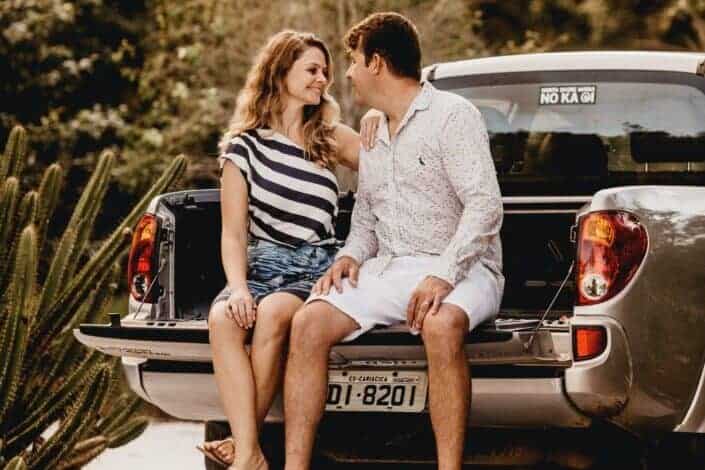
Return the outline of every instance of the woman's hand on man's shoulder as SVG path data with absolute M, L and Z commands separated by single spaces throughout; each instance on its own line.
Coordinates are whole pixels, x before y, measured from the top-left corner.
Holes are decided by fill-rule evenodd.
M 381 111 L 372 108 L 367 111 L 360 121 L 360 138 L 361 144 L 366 151 L 371 150 L 374 146 L 378 128 L 381 120 L 384 115 Z

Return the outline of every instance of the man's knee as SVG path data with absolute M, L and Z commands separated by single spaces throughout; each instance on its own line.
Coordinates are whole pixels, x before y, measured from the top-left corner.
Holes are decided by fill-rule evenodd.
M 327 327 L 326 317 L 330 315 L 330 306 L 324 302 L 314 302 L 305 305 L 295 313 L 291 325 L 291 329 L 290 348 L 303 349 L 323 348 L 331 346 L 334 341 Z
M 451 304 L 443 304 L 436 314 L 425 318 L 423 323 L 422 336 L 427 348 L 440 349 L 457 349 L 463 347 L 465 337 L 468 331 L 469 323 L 467 315 L 461 308 Z

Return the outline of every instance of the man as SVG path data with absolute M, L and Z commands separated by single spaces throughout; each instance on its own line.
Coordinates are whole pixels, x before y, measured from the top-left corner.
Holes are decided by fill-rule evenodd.
M 414 25 L 401 15 L 390 13 L 373 14 L 349 30 L 344 40 L 352 61 L 346 75 L 352 82 L 357 102 L 384 112 L 372 149 L 360 153 L 359 186 L 348 239 L 329 271 L 319 280 L 305 306 L 295 314 L 292 326 L 290 349 L 285 381 L 286 469 L 308 469 L 316 428 L 324 410 L 327 391 L 328 356 L 332 345 L 350 340 L 375 326 L 406 321 L 412 333 L 421 332 L 428 360 L 430 410 L 440 469 L 457 469 L 461 467 L 470 398 L 470 377 L 463 344 L 467 331 L 497 314 L 503 288 L 499 232 L 503 216 L 501 199 L 484 124 L 478 110 L 465 99 L 420 82 L 421 49 Z

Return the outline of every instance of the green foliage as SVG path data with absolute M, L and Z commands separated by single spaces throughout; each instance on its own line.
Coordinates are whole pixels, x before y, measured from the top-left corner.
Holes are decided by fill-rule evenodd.
M 134 208 L 94 253 L 89 252 L 89 243 L 94 234 L 96 217 L 103 205 L 115 159 L 111 152 L 104 152 L 56 246 L 45 242 L 47 224 L 58 204 L 63 172 L 59 165 L 50 165 L 44 173 L 38 191 L 30 190 L 20 196 L 19 178 L 27 156 L 26 137 L 22 128 L 15 128 L 0 165 L 5 175 L 0 181 L 0 205 L 3 209 L 0 228 L 0 235 L 11 247 L 0 254 L 6 262 L 0 263 L 0 278 L 6 287 L 0 300 L 0 394 L 0 462 L 8 462 L 9 468 L 73 468 L 85 464 L 107 448 L 122 445 L 139 435 L 148 424 L 145 418 L 135 417 L 141 402 L 135 397 L 125 397 L 117 407 L 105 397 L 114 390 L 116 360 L 84 349 L 73 337 L 72 329 L 83 321 L 104 316 L 115 292 L 121 269 L 115 262 L 126 249 L 126 233 L 152 198 L 169 187 L 185 170 L 185 157 L 177 157 Z M 50 258 L 45 277 L 37 273 L 40 257 Z M 57 420 L 59 427 L 45 442 L 40 437 Z
M 135 89 L 135 81 L 142 59 L 137 46 L 145 26 L 140 20 L 145 18 L 146 1 L 136 0 L 74 0 L 70 1 L 34 0 L 0 2 L 0 56 L 5 59 L 0 67 L 3 82 L 0 86 L 0 101 L 3 105 L 0 115 L 0 138 L 4 138 L 13 125 L 20 123 L 30 124 L 34 147 L 42 150 L 40 157 L 51 161 L 58 157 L 100 149 L 114 139 L 113 123 L 122 121 L 120 102 L 124 95 Z M 100 82 L 100 87 L 111 91 L 106 94 L 95 94 L 95 82 Z M 108 120 L 92 120 L 87 115 L 97 114 L 109 116 Z
M 509 53 L 564 49 L 646 49 L 657 50 L 672 49 L 701 50 L 705 45 L 705 4 L 700 0 L 664 0 L 660 1 L 638 0 L 522 0 L 511 2 L 498 2 L 490 0 L 472 0 L 469 5 L 479 14 L 481 21 L 477 30 L 482 40 L 488 44 L 491 53 Z
M 203 187 L 217 184 L 216 144 L 227 125 L 251 61 L 268 36 L 284 28 L 314 31 L 326 41 L 333 53 L 335 77 L 332 93 L 341 104 L 343 120 L 354 127 L 364 110 L 356 106 L 344 75 L 348 61 L 340 39 L 349 27 L 373 11 L 397 11 L 410 17 L 418 25 L 425 63 L 501 54 L 572 49 L 674 49 L 702 51 L 705 46 L 705 2 L 701 0 L 536 0 L 315 0 L 292 2 L 288 0 L 182 0 L 178 2 L 135 0 L 77 0 L 73 1 L 35 0 L 24 2 L 0 2 L 0 56 L 8 59 L 1 65 L 0 102 L 6 105 L 0 113 L 0 138 L 4 137 L 15 123 L 26 123 L 32 131 L 33 148 L 41 149 L 28 169 L 29 179 L 36 182 L 47 163 L 59 158 L 67 172 L 68 190 L 82 186 L 87 173 L 100 162 L 99 152 L 104 149 L 122 149 L 111 170 L 123 199 L 133 202 L 170 163 L 169 155 L 187 153 L 195 158 L 186 180 L 190 186 Z M 101 87 L 91 86 L 99 79 Z M 39 229 L 40 241 L 45 231 Z

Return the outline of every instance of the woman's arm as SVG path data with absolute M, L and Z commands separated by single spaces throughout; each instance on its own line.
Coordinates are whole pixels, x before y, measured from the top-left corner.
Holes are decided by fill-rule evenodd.
M 357 171 L 358 167 L 360 147 L 360 136 L 353 129 L 342 123 L 337 123 L 335 129 L 334 134 L 338 147 L 338 152 L 340 159 L 340 163 L 356 171 Z
M 234 319 L 242 327 L 246 327 L 254 321 L 254 305 L 247 284 L 247 254 L 248 212 L 248 193 L 245 179 L 235 164 L 229 161 L 225 161 L 221 179 L 221 207 L 222 223 L 221 246 L 222 262 L 228 285 L 231 291 L 231 297 L 228 301 L 228 310 L 234 315 Z

